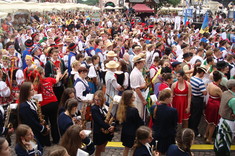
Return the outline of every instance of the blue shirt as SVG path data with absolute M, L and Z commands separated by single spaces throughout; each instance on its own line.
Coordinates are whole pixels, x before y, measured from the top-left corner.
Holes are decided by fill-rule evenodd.
M 95 54 L 102 53 L 102 50 L 98 48 L 96 48 L 95 53 Z
M 27 66 L 25 59 L 26 55 L 30 55 L 30 52 L 31 48 L 25 48 L 27 49 L 23 51 L 22 54 L 22 61 L 23 65 L 22 67 L 24 70 Z
M 191 155 L 187 152 L 185 152 L 179 149 L 177 145 L 173 144 L 171 145 L 170 145 L 166 154 L 166 156 L 189 156 Z
M 59 115 L 58 120 L 58 125 L 60 133 L 61 137 L 69 127 L 73 125 L 73 123 L 72 118 L 68 116 L 63 112 Z

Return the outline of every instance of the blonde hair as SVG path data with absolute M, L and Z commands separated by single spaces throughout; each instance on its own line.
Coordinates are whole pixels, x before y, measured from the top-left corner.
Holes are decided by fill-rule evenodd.
M 101 104 L 104 105 L 105 101 L 106 101 L 105 96 L 103 92 L 104 91 L 99 90 L 97 91 L 96 91 L 93 97 L 93 102 L 96 96 L 100 99 L 98 100 L 101 100 Z
M 159 96 L 158 97 L 159 101 L 165 101 L 166 99 L 171 97 L 172 93 L 172 91 L 171 90 L 166 88 L 166 89 L 163 90 L 159 92 Z
M 133 91 L 131 90 L 127 90 L 123 92 L 120 104 L 119 105 L 117 112 L 117 120 L 121 123 L 125 122 L 126 120 L 126 110 L 128 106 L 130 107 L 134 107 L 132 100 L 132 98 L 134 95 L 133 96 Z
M 72 68 L 73 68 L 77 65 L 79 65 L 80 67 L 81 63 L 77 60 L 75 60 L 72 64 Z

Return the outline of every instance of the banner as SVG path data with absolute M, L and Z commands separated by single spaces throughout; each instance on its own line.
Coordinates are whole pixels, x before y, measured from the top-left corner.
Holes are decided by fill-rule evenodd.
M 180 30 L 181 21 L 181 17 L 180 16 L 176 16 L 175 19 L 174 30 Z
M 100 22 L 100 13 L 98 12 L 93 12 L 91 15 L 91 21 L 94 22 Z

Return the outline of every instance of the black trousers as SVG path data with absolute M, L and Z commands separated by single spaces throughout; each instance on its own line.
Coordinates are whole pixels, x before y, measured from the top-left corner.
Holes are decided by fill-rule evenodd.
M 58 143 L 60 138 L 58 130 L 57 120 L 58 106 L 58 102 L 53 102 L 51 103 L 50 103 L 41 107 L 42 111 L 42 113 L 44 116 L 45 121 L 48 123 L 48 119 L 50 121 L 51 129 L 51 134 L 53 139 L 53 143 L 57 144 Z
M 56 98 L 57 96 L 58 103 L 60 103 L 61 97 L 63 93 L 64 89 L 64 85 L 62 85 L 58 87 L 53 87 L 53 91 L 54 91 Z
M 198 133 L 198 126 L 200 122 L 204 107 L 203 99 L 205 98 L 197 96 L 192 96 L 191 104 L 191 108 L 190 112 L 191 114 L 189 120 L 189 128 L 193 129 L 195 133 L 195 135 L 198 135 L 199 131 Z

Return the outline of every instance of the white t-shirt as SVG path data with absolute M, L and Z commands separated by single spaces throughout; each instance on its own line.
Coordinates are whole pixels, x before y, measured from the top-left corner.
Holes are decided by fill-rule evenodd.
M 23 70 L 19 69 L 18 69 L 16 73 L 16 79 L 17 85 L 21 85 L 23 83 L 24 79 L 24 75 Z
M 176 52 L 177 56 L 183 55 L 183 50 L 182 50 L 180 45 L 179 44 L 175 47 L 177 48 Z
M 194 65 L 196 61 L 196 60 L 200 60 L 202 64 L 203 62 L 203 58 L 197 55 L 193 56 L 193 57 L 190 61 L 189 63 L 194 66 Z
M 91 65 L 89 69 L 88 76 L 89 78 L 93 78 L 97 77 L 97 75 L 94 65 L 92 65 L 92 67 Z
M 135 67 L 134 68 L 131 73 L 130 76 L 130 80 L 131 80 L 130 82 L 131 88 L 135 89 L 138 88 L 145 83 L 145 81 L 141 71 Z

